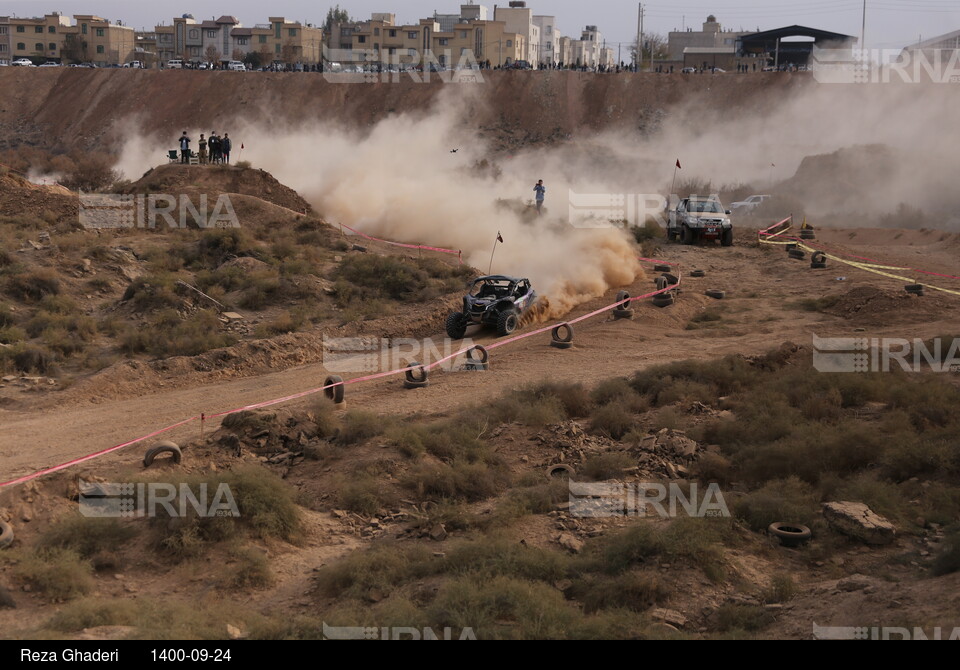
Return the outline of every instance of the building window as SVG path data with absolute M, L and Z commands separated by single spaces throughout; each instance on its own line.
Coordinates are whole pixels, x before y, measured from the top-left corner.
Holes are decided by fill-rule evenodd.
M 413 40 L 418 39 L 419 33 L 416 31 L 408 31 L 408 39 L 412 39 Z
M 16 28 L 16 32 L 20 33 L 24 33 L 25 31 L 25 27 L 23 26 L 17 26 Z
M 248 41 L 246 37 L 239 37 L 241 38 L 237 38 L 237 44 L 242 46 L 246 46 L 248 43 Z
M 447 38 L 439 38 L 439 42 L 440 46 L 448 46 L 449 44 L 449 39 Z
M 194 29 L 189 31 L 189 38 L 194 40 L 198 39 L 200 35 L 199 30 Z
M 17 43 L 17 51 L 25 51 L 25 44 L 23 43 Z
M 56 32 L 56 27 L 54 26 L 48 26 L 48 33 L 55 34 Z
M 4 35 L 8 34 L 8 28 L 5 26 L 0 26 L 0 35 Z
M 389 30 L 389 36 L 392 37 L 396 37 L 397 35 L 397 30 L 393 29 Z
M 376 36 L 380 36 L 381 32 L 379 27 L 375 28 L 374 29 L 374 35 Z
M 366 42 L 366 36 L 364 35 L 359 35 L 358 38 L 358 42 L 361 44 L 365 44 Z
M 266 44 L 267 40 L 267 36 L 265 35 L 259 35 L 259 40 L 257 41 L 261 44 Z
M 88 33 L 88 29 L 87 24 L 86 25 L 85 23 L 81 25 L 82 34 L 86 35 Z
M 396 47 L 389 47 L 388 50 L 388 54 L 391 55 L 395 55 L 396 53 Z
M 416 49 L 410 48 L 412 49 L 408 49 L 408 56 L 413 57 L 417 57 L 418 53 Z
M 7 45 L 5 44 L 0 44 L 0 52 L 6 52 L 7 50 Z
M 513 45 L 513 41 L 508 39 L 506 42 L 506 44 L 507 48 L 511 48 Z
M 35 51 L 40 52 L 42 52 L 44 49 L 43 43 L 36 43 L 35 46 Z
M 104 46 L 102 45 L 97 45 L 97 54 L 104 54 Z
M 48 44 L 48 50 L 52 52 L 56 51 L 57 47 L 56 43 L 52 42 Z
M 466 30 L 462 31 L 461 32 L 461 36 L 460 34 L 461 39 L 467 39 L 468 37 L 468 31 L 464 31 Z
M 208 30 L 207 33 L 207 37 L 210 38 L 216 38 L 217 34 L 215 30 Z
M 379 52 L 380 50 L 380 44 L 378 43 L 374 43 L 373 47 L 374 49 L 374 51 Z
M 288 33 L 289 37 L 296 37 L 297 35 L 297 29 L 293 28 L 292 28 L 288 30 Z
M 35 26 L 35 33 L 43 34 L 43 26 Z
M 99 37 L 104 37 L 104 35 L 105 29 L 101 28 L 97 28 L 99 29 L 96 29 L 96 36 Z
M 276 43 L 275 46 L 275 52 L 278 56 L 281 52 L 281 45 L 278 43 Z

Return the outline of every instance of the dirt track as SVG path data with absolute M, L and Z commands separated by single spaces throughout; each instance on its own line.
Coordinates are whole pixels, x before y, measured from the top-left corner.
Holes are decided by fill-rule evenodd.
M 492 352 L 490 373 L 434 373 L 430 388 L 404 392 L 399 376 L 347 387 L 348 408 L 402 415 L 440 413 L 462 404 L 481 400 L 502 390 L 545 378 L 594 382 L 672 360 L 713 357 L 734 353 L 749 355 L 765 352 L 785 341 L 809 345 L 811 335 L 845 335 L 864 328 L 869 336 L 928 337 L 960 332 L 956 297 L 930 294 L 921 299 L 907 298 L 898 282 L 832 263 L 827 270 L 811 271 L 807 262 L 788 260 L 780 248 L 758 248 L 745 230 L 734 249 L 668 246 L 661 257 L 707 271 L 706 279 L 686 279 L 679 304 L 661 311 L 647 302 L 638 304 L 634 321 L 616 321 L 602 316 L 578 325 L 574 350 L 562 351 L 549 347 L 549 334 L 533 337 Z M 12 478 L 132 439 L 202 412 L 211 414 L 319 387 L 328 372 L 318 363 L 263 375 L 154 393 L 95 406 L 54 404 L 58 395 L 26 402 L 16 411 L 0 410 L 0 456 L 6 465 L 1 479 Z M 957 241 L 943 238 L 941 233 L 905 232 L 895 240 L 871 239 L 871 231 L 859 231 L 853 240 L 846 231 L 823 231 L 823 241 L 888 260 L 960 275 L 956 256 L 948 247 Z M 838 302 L 836 317 L 797 309 L 791 301 L 879 288 L 875 301 L 852 298 Z M 686 330 L 691 318 L 707 309 L 715 310 L 723 320 L 704 323 L 696 330 Z M 579 307 L 571 316 L 588 313 L 612 302 L 614 292 Z M 133 464 L 142 456 L 142 446 L 135 446 L 108 457 Z M 171 432 L 172 439 L 186 441 L 199 435 L 198 422 Z M 703 296 L 708 287 L 727 290 L 727 300 L 717 302 Z M 628 289 L 636 296 L 652 290 L 652 282 L 644 279 Z M 884 244 L 882 249 L 854 246 L 860 241 Z M 480 344 L 494 340 L 486 333 L 474 336 Z M 960 281 L 941 280 L 942 285 L 960 289 Z M 40 415 L 30 405 L 45 406 Z M 295 403 L 315 402 L 312 397 Z

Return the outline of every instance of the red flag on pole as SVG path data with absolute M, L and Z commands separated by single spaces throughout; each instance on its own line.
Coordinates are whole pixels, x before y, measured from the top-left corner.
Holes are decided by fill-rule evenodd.
M 498 230 L 498 234 L 497 239 L 499 243 L 504 243 L 504 241 L 500 232 Z
M 680 163 L 679 159 L 677 159 L 676 166 L 678 169 L 682 169 L 681 163 Z

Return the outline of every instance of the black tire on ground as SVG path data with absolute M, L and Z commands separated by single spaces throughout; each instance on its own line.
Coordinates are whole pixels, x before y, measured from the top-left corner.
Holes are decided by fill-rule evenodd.
M 405 373 L 404 387 L 408 389 L 426 388 L 429 384 L 428 377 L 428 371 L 418 361 L 409 361 L 408 368 Z
M 781 544 L 788 547 L 796 547 L 810 540 L 812 536 L 811 528 L 798 524 L 790 524 L 782 522 L 775 522 L 768 527 L 768 533 L 773 536 L 779 539 Z
M 685 245 L 693 245 L 695 241 L 695 235 L 693 230 L 687 225 L 682 225 L 682 243 Z
M 489 355 L 486 349 L 482 345 L 477 345 L 467 351 L 466 356 L 466 369 L 472 371 L 484 371 L 488 369 L 488 365 Z
M 787 253 L 797 249 L 799 244 L 795 243 L 789 243 L 785 245 L 785 249 Z
M 668 293 L 657 295 L 652 298 L 652 304 L 656 307 L 663 308 L 671 306 L 676 302 L 672 292 L 668 292 Z
M 801 239 L 808 240 L 816 240 L 816 234 L 814 230 L 808 229 L 802 229 L 800 232 Z
M 714 299 L 721 300 L 725 298 L 725 291 L 720 290 L 710 289 L 705 292 L 706 296 Z
M 557 326 L 551 331 L 551 346 L 560 349 L 571 349 L 575 331 L 571 325 L 565 323 Z M 563 335 L 560 333 L 566 333 Z
M 324 395 L 327 399 L 331 400 L 336 404 L 342 404 L 344 401 L 345 386 L 342 377 L 332 375 L 327 377 L 324 383 L 324 387 L 331 387 L 324 389 Z
M 14 537 L 14 533 L 10 524 L 0 519 L 0 549 L 4 548 L 12 544 Z
M 657 291 L 661 291 L 669 287 L 668 281 L 665 277 L 661 275 L 655 279 L 655 283 Z
M 519 319 L 516 313 L 511 311 L 500 314 L 497 325 L 497 331 L 500 336 L 508 336 L 514 333 L 517 329 L 519 325 Z
M 820 262 L 816 263 L 811 263 L 811 269 L 825 269 L 827 266 L 825 262 Z
M 727 228 L 729 229 L 724 229 L 721 235 L 721 245 L 724 247 L 732 247 L 734 243 L 733 232 L 733 228 Z
M 924 289 L 924 285 L 920 284 L 905 285 L 905 290 L 908 292 L 918 292 L 918 291 L 922 292 Z
M 702 278 L 706 276 L 706 275 L 705 271 L 701 270 L 693 270 L 690 275 L 693 278 Z
M 630 309 L 614 309 L 613 312 L 614 319 L 618 320 L 625 319 L 632 319 L 634 315 L 634 310 Z
M 617 293 L 616 299 L 616 309 L 628 309 L 630 304 L 630 300 L 631 296 L 627 291 L 622 290 Z
M 352 250 L 364 253 L 367 251 L 366 247 L 361 246 L 361 245 L 356 244 L 352 246 Z
M 667 280 L 668 285 L 672 286 L 677 285 L 680 283 L 679 277 L 672 274 L 666 273 L 661 276 Z
M 552 480 L 563 477 L 570 478 L 574 477 L 576 473 L 573 467 L 563 464 L 558 464 L 547 467 L 547 478 Z
M 161 454 L 166 453 L 171 454 L 171 459 L 174 464 L 180 464 L 182 459 L 182 452 L 178 445 L 169 441 L 165 441 L 159 443 L 146 451 L 143 461 L 144 468 L 149 468 L 153 463 L 156 457 Z
M 462 313 L 458 312 L 454 312 L 447 317 L 446 324 L 446 332 L 449 337 L 454 340 L 459 340 L 464 338 L 468 324 L 466 316 Z
M 823 251 L 815 251 L 811 257 L 811 264 L 818 264 L 822 263 L 825 268 L 827 256 Z
M 672 267 L 668 265 L 655 265 L 653 269 L 654 269 L 655 272 L 670 272 L 672 269 Z
M 789 257 L 795 259 L 800 260 L 804 260 L 806 257 L 806 253 L 799 249 L 794 249 L 788 252 Z

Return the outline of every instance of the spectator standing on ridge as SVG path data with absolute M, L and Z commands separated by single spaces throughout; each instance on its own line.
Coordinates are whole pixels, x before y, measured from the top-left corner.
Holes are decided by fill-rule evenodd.
M 220 140 L 215 131 L 211 131 L 209 141 L 211 163 L 216 164 L 219 162 L 220 146 Z
M 187 131 L 184 131 L 179 141 L 181 154 L 181 164 L 189 164 L 190 156 L 190 150 L 189 145 L 191 140 L 187 135 Z
M 538 214 L 542 214 L 542 207 L 544 203 L 546 190 L 545 186 L 543 184 L 543 180 L 539 180 L 537 184 L 534 188 L 536 195 L 536 205 Z
M 203 134 L 201 134 L 198 143 L 198 153 L 199 163 L 204 166 L 207 162 L 207 142 Z
M 221 150 L 222 158 L 224 163 L 229 164 L 230 162 L 230 154 L 232 146 L 232 142 L 229 138 L 229 134 L 225 133 L 221 141 Z

